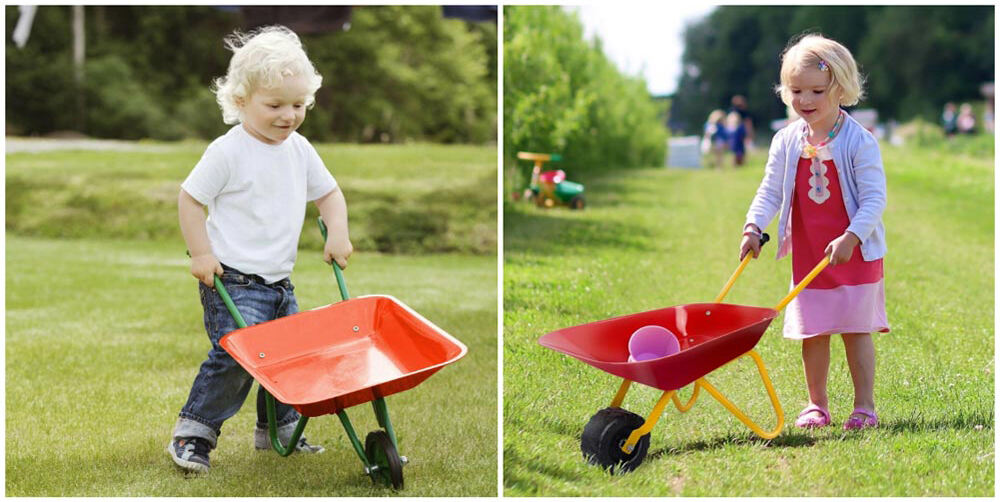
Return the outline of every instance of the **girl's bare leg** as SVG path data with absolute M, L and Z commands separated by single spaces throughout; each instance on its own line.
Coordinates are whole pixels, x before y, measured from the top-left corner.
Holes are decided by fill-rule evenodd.
M 827 384 L 830 358 L 830 336 L 817 336 L 811 338 L 803 339 L 802 355 L 810 405 L 815 405 L 828 410 Z M 821 419 L 822 414 L 818 412 L 813 412 L 805 416 L 814 416 Z
M 873 339 L 869 333 L 843 333 L 842 337 L 844 342 L 847 362 L 850 370 L 855 392 L 854 403 L 854 408 L 864 408 L 871 411 L 875 411 L 875 406 L 873 392 L 874 388 L 875 354 Z

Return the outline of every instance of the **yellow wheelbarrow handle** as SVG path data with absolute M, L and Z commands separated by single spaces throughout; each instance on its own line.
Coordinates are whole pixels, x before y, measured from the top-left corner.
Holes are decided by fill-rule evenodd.
M 825 256 L 793 290 L 774 307 L 774 309 L 780 311 L 784 308 L 828 265 L 830 261 L 829 256 Z
M 752 257 L 752 253 L 748 252 L 732 275 L 728 280 L 714 301 L 714 303 L 721 303 L 738 278 L 746 267 Z M 761 248 L 771 239 L 767 233 L 763 233 L 760 238 L 759 248 Z
M 688 402 L 683 406 L 674 390 L 664 392 L 642 426 L 634 430 L 621 447 L 623 452 L 630 453 L 642 436 L 650 432 L 663 413 L 666 404 L 672 400 L 679 411 L 686 412 L 692 407 L 698 396 L 699 391 L 702 387 L 730 412 L 759 436 L 766 439 L 772 439 L 781 433 L 784 423 L 784 414 L 762 358 L 753 349 L 742 355 L 749 356 L 754 360 L 766 389 L 776 416 L 776 424 L 774 429 L 766 431 L 753 421 L 704 378 L 699 378 L 695 383 L 693 394 Z M 829 256 L 823 258 L 791 292 L 779 302 L 775 309 L 780 311 L 829 265 Z M 721 291 L 715 302 L 719 303 L 726 295 L 736 279 L 747 265 L 751 257 L 748 253 Z M 623 382 L 611 404 L 612 407 L 620 407 L 631 383 L 627 378 Z

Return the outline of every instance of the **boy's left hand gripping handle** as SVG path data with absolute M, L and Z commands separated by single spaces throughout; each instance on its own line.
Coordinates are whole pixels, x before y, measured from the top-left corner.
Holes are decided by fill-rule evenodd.
M 248 326 L 236 307 L 218 275 L 213 276 L 215 289 L 223 300 L 227 308 L 237 324 L 239 328 L 244 328 Z M 190 250 L 186 250 L 186 256 L 191 257 Z

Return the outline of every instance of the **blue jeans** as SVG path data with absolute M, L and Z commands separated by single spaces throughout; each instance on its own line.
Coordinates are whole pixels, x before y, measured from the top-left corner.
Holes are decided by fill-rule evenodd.
M 196 437 L 205 439 L 215 449 L 223 422 L 236 414 L 246 399 L 254 380 L 218 343 L 225 334 L 237 329 L 237 325 L 217 291 L 199 282 L 201 301 L 204 311 L 204 323 L 212 346 L 193 383 L 187 402 L 182 409 L 173 434 L 173 438 Z M 244 274 L 223 264 L 224 272 L 222 282 L 248 326 L 297 313 L 298 307 L 293 286 L 287 278 L 268 285 L 259 276 Z M 276 401 L 276 417 L 279 428 L 294 427 L 300 416 L 292 407 Z M 265 390 L 259 387 L 257 397 L 257 427 L 266 429 L 268 425 L 266 411 Z

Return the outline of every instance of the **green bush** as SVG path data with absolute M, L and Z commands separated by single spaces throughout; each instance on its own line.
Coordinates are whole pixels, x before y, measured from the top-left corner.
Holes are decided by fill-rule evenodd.
M 945 139 L 945 134 L 942 127 L 919 118 L 898 126 L 894 134 L 902 139 L 906 144 L 916 146 L 939 146 Z
M 987 132 L 969 135 L 955 135 L 947 138 L 942 127 L 919 118 L 898 126 L 894 134 L 903 140 L 904 144 L 909 147 L 934 149 L 956 154 L 977 157 L 986 157 L 994 155 L 995 138 L 993 133 Z
M 174 113 L 177 121 L 184 125 L 182 135 L 187 138 L 209 138 L 213 139 L 225 133 L 231 126 L 224 124 L 221 112 L 214 95 L 208 87 L 201 89 L 194 88 L 190 90 L 188 95 L 179 102 Z
M 440 251 L 444 241 L 443 236 L 448 228 L 448 217 L 445 212 L 431 208 L 410 206 L 382 205 L 369 214 L 369 231 L 377 251 L 388 253 L 410 253 L 421 250 Z
M 69 55 L 46 59 L 34 58 L 31 53 L 15 52 L 8 48 L 6 82 L 6 122 L 21 130 L 22 134 L 33 135 L 56 131 L 73 129 L 75 104 L 72 93 L 66 91 L 75 89 L 71 70 L 71 63 Z
M 87 108 L 85 132 L 92 136 L 131 139 L 151 138 L 165 140 L 179 140 L 183 135 L 180 125 L 166 113 L 148 90 L 137 80 L 128 64 L 119 56 L 111 55 L 87 61 L 85 69 L 86 75 L 85 83 Z
M 347 196 L 352 242 L 356 250 L 401 253 L 451 252 L 480 255 L 495 255 L 497 249 L 496 146 L 419 145 L 353 145 L 313 143 L 333 171 Z M 99 238 L 159 240 L 171 245 L 183 245 L 177 221 L 177 198 L 179 187 L 204 150 L 203 142 L 187 142 L 172 144 L 145 142 L 146 148 L 123 151 L 92 151 L 78 150 L 8 154 L 6 169 L 5 226 L 10 235 L 57 238 Z M 322 250 L 323 243 L 315 223 L 318 213 L 315 204 L 308 204 L 299 249 Z
M 667 132 L 661 120 L 662 111 L 649 94 L 644 79 L 622 75 L 603 53 L 599 41 L 592 44 L 584 40 L 582 25 L 577 17 L 560 7 L 517 6 L 505 8 L 504 107 L 504 150 L 510 163 L 517 151 L 562 153 L 566 165 L 574 170 L 604 170 L 625 167 L 660 164 L 665 154 Z M 522 162 L 521 169 L 531 168 Z

